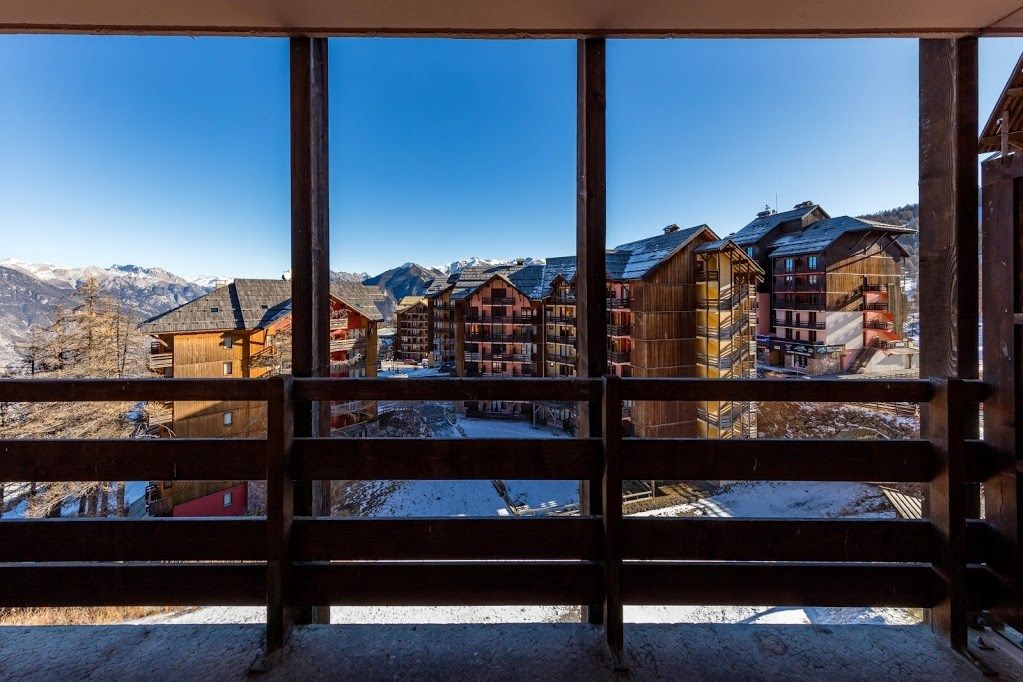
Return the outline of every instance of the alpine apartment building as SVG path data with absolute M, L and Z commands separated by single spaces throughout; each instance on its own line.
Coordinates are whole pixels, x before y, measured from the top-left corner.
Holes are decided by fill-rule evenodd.
M 732 240 L 761 265 L 767 275 L 758 292 L 760 314 L 757 332 L 757 355 L 762 364 L 810 375 L 864 372 L 893 372 L 913 370 L 917 351 L 905 336 L 906 298 L 902 288 L 901 261 L 909 255 L 898 239 L 914 229 L 845 216 L 831 217 L 818 205 L 805 201 L 786 212 L 762 211 L 754 220 L 732 236 Z

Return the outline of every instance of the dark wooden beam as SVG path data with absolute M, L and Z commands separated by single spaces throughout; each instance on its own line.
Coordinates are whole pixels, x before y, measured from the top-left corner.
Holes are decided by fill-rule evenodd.
M 982 172 L 983 304 L 984 379 L 992 387 L 992 394 L 984 403 L 984 441 L 990 446 L 996 465 L 984 486 L 986 519 L 995 532 L 996 541 L 990 567 L 1001 576 L 1008 588 L 1005 601 L 997 605 L 996 614 L 1017 629 L 1023 627 L 1019 598 L 1023 575 L 1020 553 L 1020 533 L 1019 458 L 1023 450 L 1018 427 L 1023 410 L 1020 394 L 1023 375 L 1023 281 L 1023 230 L 1020 226 L 1020 216 L 1023 209 L 1023 155 L 1017 154 L 984 162 Z
M 603 488 L 603 532 L 604 592 L 603 616 L 605 625 L 606 640 L 613 668 L 617 670 L 624 669 L 624 636 L 621 569 L 622 565 L 623 504 L 622 495 L 622 440 L 623 434 L 622 419 L 621 378 L 615 375 L 605 375 L 604 381 L 603 417 L 602 421 L 604 453 Z
M 578 355 L 578 375 L 582 377 L 601 377 L 607 372 L 606 309 L 606 106 L 605 39 L 590 38 L 577 41 L 577 214 L 576 237 L 577 272 L 576 328 Z M 580 436 L 600 437 L 601 403 L 592 401 L 579 403 L 577 424 Z M 600 477 L 580 482 L 580 513 L 585 515 L 601 508 Z M 598 602 L 584 608 L 584 617 L 591 623 L 600 623 L 603 605 Z
M 266 397 L 266 381 L 261 379 L 222 379 L 214 378 L 192 379 L 152 379 L 64 379 L 58 380 L 36 379 L 0 379 L 0 400 L 12 402 L 140 401 L 264 401 Z
M 457 439 L 376 438 L 312 439 L 302 438 L 295 441 L 294 458 L 295 476 L 299 479 L 321 478 L 335 480 L 417 479 L 426 480 L 479 480 L 496 479 L 569 480 L 600 475 L 601 441 L 597 439 L 564 439 L 542 440 L 512 439 Z
M 288 606 L 287 591 L 291 579 L 292 559 L 291 537 L 294 508 L 294 473 L 292 469 L 292 449 L 294 440 L 293 379 L 288 375 L 271 378 L 267 413 L 268 417 L 267 432 L 266 527 L 267 577 L 266 583 L 267 617 L 265 652 L 268 656 L 283 647 L 289 638 L 296 613 Z
M 5 519 L 0 524 L 0 544 L 5 562 L 155 561 L 180 561 L 189 560 L 222 561 L 261 560 L 266 559 L 266 523 L 261 518 L 165 518 L 153 519 L 85 518 L 72 520 L 56 518 L 38 519 Z
M 600 379 L 560 378 L 556 381 L 542 378 L 522 378 L 514 380 L 479 378 L 440 378 L 398 382 L 386 379 L 348 379 L 341 381 L 326 379 L 297 379 L 295 386 L 296 400 L 385 400 L 408 401 L 439 400 L 553 400 L 572 401 L 585 400 L 600 401 L 601 386 Z
M 334 519 L 301 518 L 295 520 L 293 538 L 295 557 L 297 561 L 450 560 L 600 560 L 601 521 L 598 517 L 558 517 L 474 518 L 420 518 L 392 519 L 388 518 Z
M 931 398 L 932 387 L 924 380 L 872 380 L 856 381 L 823 379 L 795 382 L 784 379 L 712 379 L 690 378 L 630 378 L 622 384 L 622 399 L 635 401 L 650 400 L 698 401 L 703 400 L 740 401 L 864 402 L 925 402 Z
M 937 469 L 936 457 L 932 444 L 921 440 L 904 441 L 816 440 L 758 439 L 754 440 L 672 439 L 627 439 L 623 443 L 623 477 L 627 480 L 738 480 L 841 481 L 860 480 L 920 482 L 930 481 Z
M 158 606 L 239 605 L 261 605 L 265 603 L 265 565 L 259 562 L 243 563 L 76 563 L 30 564 L 0 563 L 0 603 L 7 607 L 30 606 L 34 607 L 144 605 Z
M 329 377 L 329 212 L 328 161 L 328 96 L 327 41 L 323 38 L 296 37 L 290 39 L 292 248 L 291 253 L 292 311 L 292 373 L 297 377 Z M 329 434 L 329 404 L 301 401 L 294 405 L 295 432 L 296 436 L 316 436 Z M 330 514 L 329 482 L 301 481 L 294 489 L 295 513 L 301 515 Z M 315 616 L 308 612 L 296 612 L 296 622 L 329 622 L 329 609 L 320 609 Z
M 965 408 L 956 391 L 959 380 L 954 379 L 935 380 L 937 388 L 935 397 L 930 404 L 929 438 L 938 457 L 938 470 L 929 487 L 930 513 L 936 531 L 932 563 L 945 585 L 932 611 L 932 628 L 958 651 L 964 651 L 967 643 L 966 527 L 966 501 L 964 431 L 966 427 Z
M 970 379 L 978 378 L 979 297 L 978 254 L 978 51 L 976 37 L 952 39 L 927 39 L 919 41 L 919 181 L 920 185 L 919 264 L 920 316 L 920 378 L 956 377 Z M 932 416 L 928 404 L 921 409 L 921 434 L 926 440 L 943 418 Z M 979 427 L 979 411 L 969 404 L 964 435 L 975 438 Z M 979 516 L 979 488 L 973 485 L 963 510 Z M 924 515 L 948 514 L 934 510 L 928 489 L 924 499 Z M 941 633 L 946 640 L 962 630 L 957 626 Z M 936 617 L 931 622 L 940 631 L 942 618 Z
M 626 562 L 623 567 L 623 591 L 625 604 L 688 605 L 745 605 L 778 604 L 793 606 L 890 606 L 917 607 L 933 605 L 940 591 L 940 581 L 931 566 L 916 564 L 819 563 L 705 562 Z
M 0 481 L 92 481 L 115 480 L 263 480 L 266 474 L 266 453 L 263 439 L 88 439 L 84 440 L 44 439 L 22 439 L 0 440 Z
M 556 605 L 591 603 L 600 599 L 602 578 L 601 564 L 597 562 L 531 562 L 381 562 L 305 563 L 295 565 L 294 599 L 297 604 L 326 603 L 338 605 Z

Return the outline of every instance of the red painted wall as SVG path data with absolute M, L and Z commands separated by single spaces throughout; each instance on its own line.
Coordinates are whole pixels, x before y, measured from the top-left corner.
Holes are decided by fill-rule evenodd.
M 243 516 L 247 507 L 247 483 L 241 483 L 233 487 L 183 503 L 177 504 L 173 507 L 172 515 L 176 517 Z M 232 499 L 230 505 L 224 506 L 224 496 L 230 492 Z

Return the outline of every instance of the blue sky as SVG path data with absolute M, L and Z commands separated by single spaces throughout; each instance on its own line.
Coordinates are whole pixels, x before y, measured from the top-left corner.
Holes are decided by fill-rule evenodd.
M 186 275 L 277 276 L 289 264 L 288 43 L 279 39 L 0 36 L 0 257 L 72 265 L 130 263 L 161 266 Z M 784 208 L 809 198 L 835 214 L 856 214 L 917 201 L 917 44 L 914 40 L 680 41 L 610 41 L 608 47 L 608 233 L 611 244 L 656 234 L 663 225 L 708 223 L 722 236 L 739 228 L 767 203 Z M 338 39 L 330 45 L 332 268 L 373 273 L 405 261 L 439 265 L 460 258 L 564 255 L 574 250 L 575 198 L 575 45 L 569 41 L 481 41 Z M 988 39 L 981 42 L 981 119 L 986 115 L 1021 50 L 1023 40 Z

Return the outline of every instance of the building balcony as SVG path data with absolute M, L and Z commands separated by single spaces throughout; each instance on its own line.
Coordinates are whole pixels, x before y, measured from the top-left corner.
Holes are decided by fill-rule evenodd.
M 473 342 L 508 342 L 529 343 L 533 341 L 534 337 L 533 333 L 510 333 L 488 332 L 470 332 L 465 334 L 465 340 Z
M 864 326 L 869 329 L 875 329 L 879 330 L 892 331 L 894 327 L 893 323 L 879 320 L 868 320 Z
M 620 325 L 608 324 L 607 331 L 608 335 L 613 336 L 629 336 L 631 333 L 631 325 Z
M 549 315 L 546 319 L 547 323 L 574 325 L 576 324 L 576 316 L 560 315 Z
M 483 297 L 482 300 L 483 305 L 513 305 L 516 303 L 516 299 L 512 297 Z
M 573 304 L 576 302 L 577 297 L 575 292 L 557 292 L 551 296 L 551 300 L 555 302 Z
M 352 401 L 332 401 L 330 404 L 330 413 L 331 417 L 335 417 L 359 413 L 371 409 L 374 401 L 357 400 Z
M 615 364 L 625 364 L 630 363 L 631 357 L 631 351 L 608 351 L 608 361 Z
M 547 334 L 546 339 L 549 343 L 565 344 L 574 345 L 578 339 L 575 334 Z
M 532 316 L 520 316 L 516 315 L 506 316 L 467 316 L 463 319 L 466 323 L 481 324 L 525 324 L 530 325 L 539 322 L 539 319 Z
M 628 309 L 631 305 L 631 298 L 617 298 L 609 297 L 607 300 L 607 307 L 611 309 Z
M 169 352 L 164 353 L 152 353 L 147 356 L 147 366 L 150 370 L 162 373 L 165 369 L 173 367 L 173 353 Z
M 822 321 L 796 320 L 776 320 L 775 325 L 779 327 L 787 327 L 805 329 L 822 330 L 826 329 L 826 322 Z
M 695 277 L 696 281 L 717 281 L 719 277 L 719 270 L 707 270 L 702 272 L 698 272 Z
M 861 286 L 861 290 L 865 292 L 887 292 L 888 290 L 887 285 L 879 283 L 869 283 Z
M 885 301 L 873 301 L 871 302 L 865 302 L 861 304 L 860 309 L 866 311 L 889 311 L 889 304 Z

